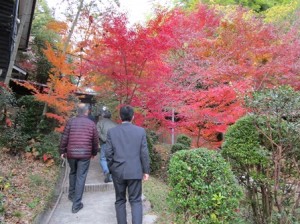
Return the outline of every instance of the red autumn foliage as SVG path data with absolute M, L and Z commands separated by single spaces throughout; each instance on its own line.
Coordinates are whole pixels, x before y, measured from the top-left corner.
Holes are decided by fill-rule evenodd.
M 48 118 L 52 118 L 56 120 L 60 123 L 60 127 L 57 128 L 57 131 L 61 131 L 67 118 L 68 118 L 71 112 L 74 107 L 74 102 L 69 100 L 69 99 L 74 93 L 76 86 L 71 82 L 69 74 L 72 74 L 72 70 L 70 64 L 68 64 L 66 59 L 66 55 L 53 50 L 51 46 L 47 44 L 47 49 L 44 51 L 46 56 L 53 66 L 50 72 L 49 77 L 47 84 L 47 88 L 45 88 L 43 92 L 39 91 L 38 86 L 31 82 L 17 83 L 33 91 L 35 97 L 38 101 L 46 103 L 50 108 L 54 109 L 55 113 L 44 113 Z
M 173 69 L 173 85 L 177 93 L 180 87 L 180 98 L 176 103 L 176 110 L 182 118 L 178 125 L 186 134 L 197 136 L 196 146 L 200 146 L 199 137 L 215 142 L 217 134 L 225 132 L 227 127 L 246 112 L 243 106 L 243 97 L 248 93 L 263 88 L 269 88 L 287 83 L 299 89 L 299 80 L 295 66 L 299 67 L 299 43 L 298 38 L 293 31 L 279 37 L 277 30 L 271 25 L 264 24 L 259 19 L 253 18 L 246 19 L 245 12 L 240 9 L 226 19 L 219 19 L 220 16 L 200 5 L 196 11 L 181 17 L 182 14 L 175 13 L 171 14 L 162 26 L 160 35 L 168 35 L 178 38 L 178 45 L 172 48 L 173 58 L 171 62 Z M 221 145 L 219 141 L 215 146 Z M 183 27 L 177 24 L 184 24 Z
M 5 123 L 7 127 L 12 127 L 12 122 L 10 118 L 6 118 Z
M 167 65 L 162 59 L 162 55 L 167 52 L 168 48 L 165 43 L 156 38 L 156 31 L 152 29 L 141 27 L 136 27 L 136 29 L 131 29 L 127 27 L 127 19 L 124 14 L 117 17 L 112 16 L 105 19 L 102 30 L 92 41 L 89 49 L 87 53 L 88 59 L 85 65 L 86 69 L 92 71 L 98 77 L 99 87 L 104 91 L 99 94 L 105 96 L 109 93 L 118 100 L 119 104 L 127 103 L 139 107 L 141 112 L 147 110 L 151 110 L 153 105 L 149 105 L 149 96 L 153 95 L 158 104 L 161 100 L 158 95 L 157 89 L 163 89 L 163 84 L 167 82 L 170 71 Z M 142 122 L 144 114 L 137 113 L 136 121 Z M 103 85 L 107 88 L 102 89 Z
M 138 108 L 137 119 L 139 123 L 152 128 L 166 128 L 175 127 L 179 131 L 195 137 L 195 145 L 199 146 L 206 141 L 217 143 L 212 145 L 217 148 L 220 144 L 218 133 L 224 133 L 228 126 L 246 113 L 243 103 L 244 96 L 256 90 L 286 84 L 292 85 L 295 89 L 299 89 L 299 62 L 300 46 L 296 30 L 292 30 L 281 35 L 272 25 L 263 23 L 259 18 L 250 17 L 242 8 L 226 16 L 203 5 L 199 5 L 193 12 L 187 12 L 176 9 L 169 12 L 160 11 L 155 18 L 149 21 L 146 27 L 139 26 L 129 27 L 125 14 L 107 16 L 92 40 L 85 42 L 87 59 L 81 67 L 85 74 L 89 75 L 87 80 L 95 80 L 97 86 L 101 96 L 116 99 L 120 104 L 129 103 Z M 177 124 L 171 124 L 170 119 L 172 107 L 176 110 Z

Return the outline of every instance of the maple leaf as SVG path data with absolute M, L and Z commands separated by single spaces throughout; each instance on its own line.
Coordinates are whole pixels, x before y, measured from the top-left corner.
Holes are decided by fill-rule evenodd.
M 43 154 L 43 158 L 42 156 L 44 162 L 48 159 L 48 155 L 47 154 Z

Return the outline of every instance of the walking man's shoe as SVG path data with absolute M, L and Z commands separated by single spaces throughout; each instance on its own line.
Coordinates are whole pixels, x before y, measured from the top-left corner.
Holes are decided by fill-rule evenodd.
M 76 213 L 83 208 L 83 203 L 80 203 L 79 207 L 77 208 L 72 208 L 72 213 Z

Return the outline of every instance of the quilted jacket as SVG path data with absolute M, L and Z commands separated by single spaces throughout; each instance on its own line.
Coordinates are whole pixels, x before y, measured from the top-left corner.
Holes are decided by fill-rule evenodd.
M 82 159 L 91 158 L 91 156 L 97 155 L 99 144 L 99 138 L 95 123 L 86 116 L 80 115 L 69 120 L 66 125 L 61 138 L 60 146 L 59 150 L 60 154 L 66 154 L 66 157 L 72 159 Z

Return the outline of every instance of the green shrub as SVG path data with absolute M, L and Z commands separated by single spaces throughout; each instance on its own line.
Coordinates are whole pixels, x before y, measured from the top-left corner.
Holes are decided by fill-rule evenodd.
M 155 149 L 153 146 L 153 139 L 150 137 L 154 136 L 150 134 L 147 134 L 147 143 L 149 152 L 150 162 L 150 169 L 151 173 L 154 173 L 161 169 L 162 159 L 160 155 Z
M 0 127 L 0 146 L 5 147 L 9 149 L 10 153 L 15 154 L 17 154 L 20 150 L 24 150 L 28 143 L 29 136 L 25 134 L 22 133 L 19 128 L 10 128 Z
M 32 137 L 36 135 L 38 128 L 39 122 L 40 122 L 43 110 L 43 105 L 42 103 L 35 100 L 34 96 L 22 96 L 18 101 L 18 105 L 20 109 L 20 110 L 18 114 L 19 122 L 21 126 L 22 133 L 26 133 Z
M 158 143 L 159 137 L 156 133 L 157 132 L 151 131 L 147 131 L 147 136 L 150 138 L 153 145 Z
M 183 134 L 181 134 L 177 136 L 176 143 L 172 145 L 171 150 L 171 152 L 172 154 L 178 151 L 182 150 L 186 150 L 190 149 L 192 140 L 191 139 L 191 138 Z
M 58 152 L 59 142 L 60 144 L 60 138 L 61 134 L 56 132 L 52 132 L 46 135 L 40 135 L 38 138 L 38 142 L 33 146 L 36 147 L 40 155 L 47 154 L 51 155 L 57 162 L 60 160 L 60 156 Z
M 190 148 L 185 145 L 180 143 L 176 143 L 174 144 L 173 144 L 171 148 L 171 152 L 172 154 L 178 151 L 183 150 L 187 150 Z
M 48 150 L 50 148 L 57 148 L 58 142 L 57 138 L 46 140 L 52 135 L 51 133 L 57 125 L 57 122 L 53 121 L 52 119 L 42 118 L 43 104 L 35 100 L 34 96 L 25 96 L 21 97 L 18 101 L 13 101 L 13 95 L 4 102 L 0 96 L 0 106 L 5 108 L 5 105 L 11 105 L 9 104 L 17 105 L 18 107 L 16 115 L 12 121 L 13 125 L 10 127 L 0 126 L 0 146 L 5 147 L 9 149 L 10 153 L 15 154 L 20 150 L 25 151 L 30 151 L 30 147 L 28 140 L 32 139 L 32 140 L 40 143 L 41 147 L 41 152 L 49 151 L 54 155 L 54 151 Z M 5 114 L 1 114 L 0 117 L 1 120 L 5 119 Z M 41 155 L 43 153 L 38 153 Z M 1 87 L 0 90 L 1 93 Z
M 222 146 L 222 152 L 221 150 L 222 155 L 226 158 L 230 158 L 230 161 L 234 163 L 235 170 L 239 170 L 246 165 L 249 166 L 262 164 L 267 164 L 269 160 L 268 155 L 268 151 L 260 144 L 261 138 L 257 129 L 255 125 L 255 117 L 251 116 L 245 116 L 237 121 L 235 124 L 229 127 L 225 135 L 225 140 Z
M 16 104 L 16 99 L 14 94 L 11 89 L 7 87 L 7 86 L 0 82 L 0 124 L 1 124 L 5 121 L 6 115 L 7 106 L 8 107 L 17 105 Z
M 253 93 L 251 97 L 246 98 L 246 104 L 249 108 L 251 112 L 251 116 L 247 116 L 240 119 L 233 125 L 229 127 L 225 135 L 225 140 L 222 146 L 222 154 L 231 164 L 232 169 L 245 189 L 246 193 L 245 207 L 249 208 L 246 215 L 251 218 L 251 223 L 299 223 L 300 216 L 297 210 L 299 202 L 297 198 L 299 185 L 298 181 L 300 178 L 299 170 L 300 152 L 300 139 L 299 135 L 300 119 L 298 115 L 300 110 L 300 93 L 287 86 L 281 86 L 270 89 L 265 89 Z
M 38 130 L 39 134 L 41 134 L 45 135 L 49 134 L 53 132 L 55 132 L 55 128 L 59 126 L 60 125 L 58 121 L 56 119 L 45 117 L 43 117 L 38 126 Z M 51 111 L 51 109 L 48 110 Z
M 169 184 L 171 189 L 169 195 L 168 200 L 176 215 L 178 223 L 199 223 L 203 224 L 208 223 L 214 224 L 223 223 L 238 223 L 237 219 L 238 215 L 237 210 L 239 205 L 239 201 L 242 196 L 242 192 L 231 170 L 229 165 L 218 152 L 201 148 L 197 149 L 179 151 L 173 155 L 170 161 L 168 173 L 169 173 Z
M 178 143 L 182 144 L 188 148 L 192 147 L 191 146 L 192 139 L 189 137 L 183 134 L 181 134 L 177 136 L 176 144 L 177 143 Z
M 17 121 L 19 126 L 21 127 L 21 131 L 25 134 L 29 135 L 31 137 L 29 138 L 34 138 L 38 137 L 39 134 L 45 134 L 45 135 L 50 133 L 58 126 L 58 122 L 56 120 L 52 119 L 42 116 L 44 104 L 35 100 L 34 96 L 22 96 L 18 101 L 18 105 L 20 109 L 18 113 L 18 117 Z M 51 108 L 49 108 L 49 112 L 51 112 Z

